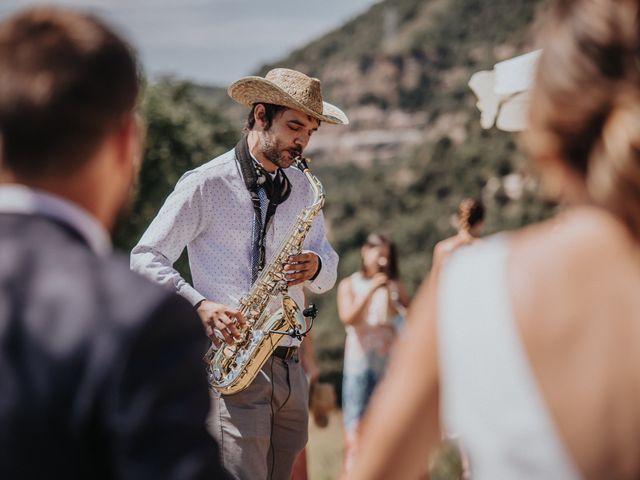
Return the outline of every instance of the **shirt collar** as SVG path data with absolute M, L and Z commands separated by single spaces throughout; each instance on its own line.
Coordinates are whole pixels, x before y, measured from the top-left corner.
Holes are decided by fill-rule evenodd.
M 250 150 L 249 153 L 254 162 L 259 166 L 266 172 L 270 175 L 272 179 L 276 179 L 275 178 L 278 173 L 279 168 L 278 166 L 274 172 L 268 172 L 261 164 L 253 154 Z
M 16 184 L 0 185 L 0 213 L 7 213 L 31 215 L 38 214 L 60 221 L 68 225 L 78 232 L 86 241 L 93 252 L 101 256 L 108 254 L 112 251 L 112 244 L 108 233 L 104 227 L 98 222 L 96 218 L 83 208 L 60 196 L 44 191 Z

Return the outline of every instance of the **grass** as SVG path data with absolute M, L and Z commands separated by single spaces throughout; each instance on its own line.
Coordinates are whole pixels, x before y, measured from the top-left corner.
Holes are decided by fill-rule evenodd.
M 343 456 L 344 435 L 342 425 L 342 412 L 337 410 L 330 414 L 330 420 L 327 428 L 318 428 L 311 419 L 309 429 L 309 441 L 307 445 L 307 455 L 309 480 L 336 480 L 340 478 Z M 431 479 L 436 480 L 459 480 L 463 478 L 463 466 L 460 452 L 455 443 L 445 441 L 441 446 L 430 469 Z
M 342 412 L 336 410 L 330 414 L 330 418 L 329 423 L 326 428 L 318 428 L 311 419 L 309 429 L 309 441 L 307 447 L 308 468 L 310 480 L 335 480 L 339 478 L 342 464 L 344 439 L 343 435 L 342 420 Z

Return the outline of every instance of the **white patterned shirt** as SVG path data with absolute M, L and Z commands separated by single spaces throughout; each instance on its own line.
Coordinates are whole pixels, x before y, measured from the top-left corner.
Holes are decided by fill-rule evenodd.
M 158 283 L 170 286 L 194 305 L 205 299 L 237 308 L 239 299 L 251 289 L 252 228 L 254 220 L 254 209 L 250 194 L 246 187 L 233 149 L 201 166 L 184 174 L 131 254 L 131 269 Z M 294 167 L 286 170 L 292 189 L 289 198 L 279 206 L 266 231 L 265 250 L 267 262 L 281 243 L 302 210 L 313 202 L 313 191 L 303 174 Z M 319 214 L 314 221 L 302 248 L 320 256 L 322 266 L 316 278 L 290 288 L 289 294 L 301 308 L 304 301 L 303 286 L 315 293 L 322 293 L 333 287 L 337 274 L 338 256 L 326 239 L 323 214 Z M 188 284 L 173 266 L 186 245 L 193 285 Z M 285 336 L 280 345 L 295 346 L 301 342 Z

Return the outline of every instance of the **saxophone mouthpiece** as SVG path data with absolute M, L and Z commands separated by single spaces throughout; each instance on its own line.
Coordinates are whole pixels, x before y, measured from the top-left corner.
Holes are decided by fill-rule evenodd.
M 308 165 L 309 159 L 306 158 L 300 155 L 298 155 L 294 159 L 298 168 L 302 171 L 308 169 Z

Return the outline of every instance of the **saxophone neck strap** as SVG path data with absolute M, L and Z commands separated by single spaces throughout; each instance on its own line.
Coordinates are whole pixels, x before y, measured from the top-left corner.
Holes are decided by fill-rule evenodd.
M 255 205 L 258 194 L 258 189 L 263 187 L 271 204 L 278 205 L 287 200 L 291 192 L 291 184 L 283 169 L 279 167 L 274 176 L 268 173 L 252 156 L 249 149 L 247 136 L 245 134 L 235 147 L 235 155 L 240 167 L 245 185 L 252 196 Z
M 254 220 L 258 227 L 258 235 L 254 240 L 258 253 L 258 267 L 261 271 L 265 264 L 265 240 L 267 228 L 271 219 L 275 214 L 278 205 L 286 201 L 291 192 L 291 185 L 282 168 L 278 169 L 276 174 L 273 178 L 252 156 L 249 150 L 247 135 L 244 135 L 235 147 L 235 156 L 240 168 L 245 185 L 251 197 L 254 211 Z M 269 201 L 266 208 L 266 212 L 262 212 L 262 208 L 259 193 L 261 187 L 264 191 Z

